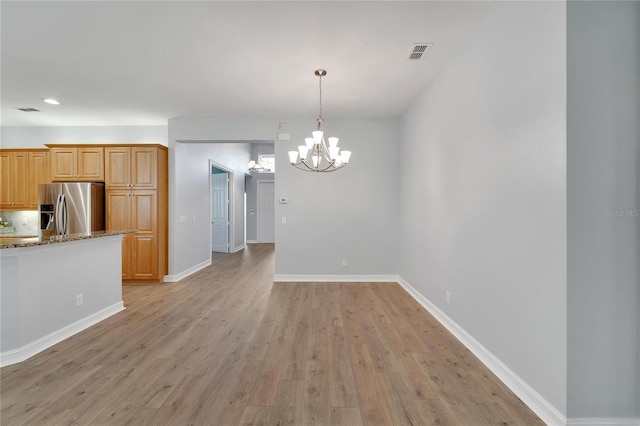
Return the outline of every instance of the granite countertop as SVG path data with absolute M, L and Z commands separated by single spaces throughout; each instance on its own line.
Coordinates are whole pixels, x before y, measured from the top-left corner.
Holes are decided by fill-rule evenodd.
M 19 248 L 53 244 L 88 239 L 112 236 L 133 233 L 137 230 L 120 230 L 118 231 L 96 231 L 89 234 L 69 234 L 63 237 L 52 237 L 49 239 L 42 239 L 37 236 L 12 236 L 0 235 L 0 249 L 13 248 Z

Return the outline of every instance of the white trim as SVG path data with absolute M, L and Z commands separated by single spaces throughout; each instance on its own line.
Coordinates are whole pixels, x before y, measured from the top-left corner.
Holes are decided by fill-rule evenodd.
M 487 349 L 456 323 L 402 278 L 398 276 L 398 283 L 419 303 L 476 356 L 513 392 L 548 425 L 567 425 L 567 419 L 554 407 L 511 370 Z
M 51 333 L 25 345 L 20 348 L 0 353 L 0 367 L 11 365 L 24 361 L 33 356 L 99 322 L 125 309 L 122 301 L 120 301 Z
M 640 426 L 640 419 L 628 418 L 573 418 L 567 420 L 566 425 L 569 426 Z
M 246 240 L 246 243 L 249 244 L 256 244 L 259 242 L 256 240 Z
M 212 264 L 210 257 L 209 259 L 182 272 L 177 274 L 169 275 L 165 276 L 165 282 L 177 282 L 198 271 Z
M 279 282 L 389 282 L 394 283 L 398 281 L 398 275 L 304 275 L 282 274 L 276 274 L 274 277 L 274 281 Z
M 243 244 L 231 250 L 231 253 L 235 253 L 244 249 L 245 249 L 245 244 Z

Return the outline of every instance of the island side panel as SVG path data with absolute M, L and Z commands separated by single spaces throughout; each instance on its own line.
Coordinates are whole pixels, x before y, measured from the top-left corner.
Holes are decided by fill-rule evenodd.
M 19 257 L 5 257 L 1 257 L 0 274 L 0 353 L 17 348 L 21 346 L 20 334 L 20 289 L 18 284 L 19 280 Z M 5 253 L 1 250 L 0 253 Z
M 2 292 L 2 307 L 14 302 L 18 307 L 18 319 L 5 317 L 4 308 L 2 314 L 2 321 L 18 325 L 6 331 L 4 325 L 1 339 L 2 365 L 12 363 L 6 352 L 18 351 L 32 356 L 35 348 L 41 350 L 108 316 L 122 309 L 121 252 L 122 235 L 111 236 L 21 248 L 2 250 L 2 270 L 7 264 L 10 273 L 14 278 L 5 280 L 3 271 Z M 6 314 L 15 316 L 15 309 L 10 309 Z M 17 293 L 17 300 L 11 301 L 6 298 L 15 298 Z M 81 294 L 81 305 L 78 298 Z M 15 264 L 17 258 L 17 272 Z

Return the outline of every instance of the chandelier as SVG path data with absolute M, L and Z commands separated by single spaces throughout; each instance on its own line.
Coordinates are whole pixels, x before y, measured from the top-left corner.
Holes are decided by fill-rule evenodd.
M 319 115 L 317 121 L 317 130 L 312 133 L 312 137 L 305 138 L 305 145 L 298 146 L 298 151 L 290 151 L 288 152 L 291 165 L 303 171 L 318 172 L 331 172 L 340 169 L 348 164 L 351 156 L 351 151 L 341 151 L 337 145 L 339 140 L 337 137 L 328 137 L 328 146 L 324 138 L 322 108 L 322 77 L 326 76 L 327 72 L 322 69 L 315 70 L 315 75 L 319 77 Z
M 248 167 L 250 171 L 254 171 L 260 173 L 273 173 L 273 169 L 271 168 L 262 161 L 259 158 L 259 161 L 257 162 L 253 160 L 248 163 Z

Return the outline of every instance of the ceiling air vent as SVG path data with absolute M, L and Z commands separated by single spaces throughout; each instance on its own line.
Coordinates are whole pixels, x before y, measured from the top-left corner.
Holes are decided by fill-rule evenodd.
M 414 43 L 411 48 L 408 59 L 414 61 L 421 60 L 426 54 L 428 50 L 432 47 L 433 43 Z
M 29 107 L 26 107 L 22 108 L 16 108 L 19 110 L 25 112 L 40 112 L 40 110 L 33 108 Z

